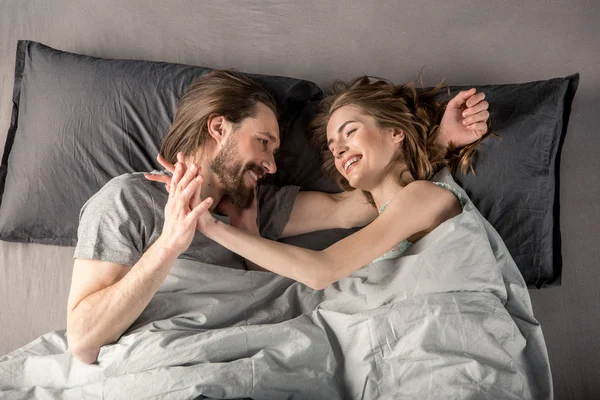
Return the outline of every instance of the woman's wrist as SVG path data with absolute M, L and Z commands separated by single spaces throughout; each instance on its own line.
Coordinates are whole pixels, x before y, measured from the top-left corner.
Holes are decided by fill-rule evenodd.
M 219 225 L 222 225 L 221 221 L 211 216 L 208 218 L 205 216 L 201 216 L 198 222 L 197 227 L 198 231 L 207 237 L 213 239 L 219 228 Z
M 444 130 L 444 125 L 441 124 L 438 129 L 437 136 L 435 142 L 435 146 L 439 152 L 440 151 L 445 152 L 447 149 L 449 142 L 447 135 L 448 137 L 448 135 L 445 128 Z

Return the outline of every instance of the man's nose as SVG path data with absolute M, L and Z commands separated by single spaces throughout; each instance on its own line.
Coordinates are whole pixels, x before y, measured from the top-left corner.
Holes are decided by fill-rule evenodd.
M 277 170 L 275 160 L 273 155 L 272 155 L 267 159 L 262 162 L 262 166 L 265 170 L 266 173 L 270 174 L 274 174 Z

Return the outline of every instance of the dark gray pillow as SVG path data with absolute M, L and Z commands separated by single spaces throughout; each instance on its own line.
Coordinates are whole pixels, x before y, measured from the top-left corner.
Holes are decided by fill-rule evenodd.
M 479 146 L 475 166 L 476 174 L 463 174 L 459 171 L 454 174 L 455 179 L 466 191 L 483 216 L 487 218 L 500 234 L 529 286 L 541 288 L 560 285 L 562 267 L 561 240 L 559 218 L 559 170 L 560 152 L 566 131 L 573 98 L 579 82 L 579 74 L 566 77 L 521 84 L 478 86 L 478 90 L 484 92 L 490 105 L 490 116 L 492 131 L 497 135 L 486 138 Z M 315 249 L 320 249 L 346 236 L 353 231 L 331 230 L 282 240 L 286 242 Z M 264 199 L 261 226 L 269 226 L 273 232 L 281 232 L 283 219 L 266 221 L 270 215 L 282 215 L 272 188 L 271 193 Z M 312 183 L 321 190 L 335 191 L 331 182 L 320 177 Z M 307 146 L 293 148 L 297 156 L 308 154 L 312 150 Z M 451 87 L 451 97 L 461 90 L 468 87 Z
M 129 172 L 148 171 L 160 167 L 155 160 L 162 138 L 169 129 L 179 97 L 194 80 L 211 70 L 207 68 L 158 62 L 103 59 L 63 52 L 32 41 L 18 41 L 12 118 L 0 169 L 0 239 L 6 241 L 31 242 L 60 245 L 75 245 L 79 211 L 84 202 L 113 177 Z M 312 82 L 292 78 L 247 74 L 274 93 L 283 118 L 280 122 L 281 142 L 280 172 L 270 180 L 280 185 L 297 184 L 309 186 L 319 180 L 320 173 L 314 159 L 309 154 L 291 159 L 288 147 L 297 145 L 297 140 L 304 140 L 305 124 L 311 116 L 310 110 L 322 96 L 321 90 Z M 319 175 L 315 178 L 309 169 Z
M 579 73 L 567 77 L 519 84 L 479 86 L 478 90 L 485 92 L 490 108 L 492 132 L 498 135 L 484 140 L 479 147 L 475 167 L 475 175 L 457 172 L 454 176 L 457 182 L 463 187 L 478 209 L 500 234 L 528 285 L 539 288 L 543 287 L 560 286 L 562 267 L 559 192 L 559 176 L 560 154 L 566 132 L 573 99 L 579 83 Z M 455 87 L 453 93 L 466 88 Z

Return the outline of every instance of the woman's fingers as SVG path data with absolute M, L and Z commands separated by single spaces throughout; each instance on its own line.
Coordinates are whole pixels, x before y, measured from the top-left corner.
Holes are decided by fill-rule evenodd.
M 478 113 L 482 111 L 488 110 L 490 104 L 486 101 L 481 101 L 471 107 L 467 108 L 462 114 L 463 118 L 465 118 Z
M 170 184 L 172 179 L 171 176 L 165 175 L 160 175 L 145 173 L 144 175 L 147 180 L 163 183 L 167 192 L 169 193 L 170 191 Z
M 474 106 L 481 102 L 485 99 L 485 93 L 481 92 L 476 92 L 471 96 L 467 99 L 466 104 L 465 104 L 467 108 L 469 108 Z M 473 90 L 475 89 L 470 89 Z
M 166 169 L 170 172 L 173 173 L 175 168 L 175 166 L 167 161 L 162 155 L 158 154 L 157 159 L 158 162 Z
M 488 128 L 486 123 L 482 122 L 478 122 L 468 126 L 467 129 L 468 129 L 475 132 L 479 137 L 483 136 L 487 131 Z
M 484 122 L 488 120 L 490 113 L 486 110 L 485 110 L 463 119 L 463 124 L 467 126 L 471 125 L 478 122 Z
M 148 180 L 166 184 L 166 185 L 170 184 L 171 178 L 172 180 L 171 176 L 165 175 L 154 174 L 148 173 L 144 173 L 144 177 Z
M 465 91 L 461 91 L 453 98 L 448 102 L 448 107 L 452 107 L 459 108 L 463 106 L 476 92 L 476 88 L 472 88 L 470 89 Z

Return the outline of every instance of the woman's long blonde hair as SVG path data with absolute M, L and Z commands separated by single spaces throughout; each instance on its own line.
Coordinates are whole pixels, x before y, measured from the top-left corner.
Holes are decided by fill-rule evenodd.
M 374 118 L 377 125 L 382 128 L 400 128 L 405 136 L 401 146 L 387 167 L 386 173 L 393 173 L 399 184 L 405 185 L 414 180 L 430 180 L 438 170 L 445 166 L 453 168 L 460 166 L 463 171 L 471 169 L 475 148 L 481 139 L 465 147 L 458 152 L 452 145 L 447 151 L 435 145 L 441 120 L 448 103 L 438 101 L 438 93 L 448 86 L 442 83 L 432 89 L 419 91 L 411 84 L 396 85 L 381 79 L 367 76 L 362 76 L 348 83 L 338 81 L 333 86 L 331 94 L 322 101 L 319 112 L 311 123 L 311 144 L 322 151 L 324 173 L 329 177 L 343 190 L 353 190 L 348 181 L 336 169 L 333 155 L 327 148 L 327 139 L 326 128 L 332 114 L 341 107 L 348 105 L 358 106 L 366 114 Z M 373 202 L 371 195 L 365 191 L 368 200 Z

